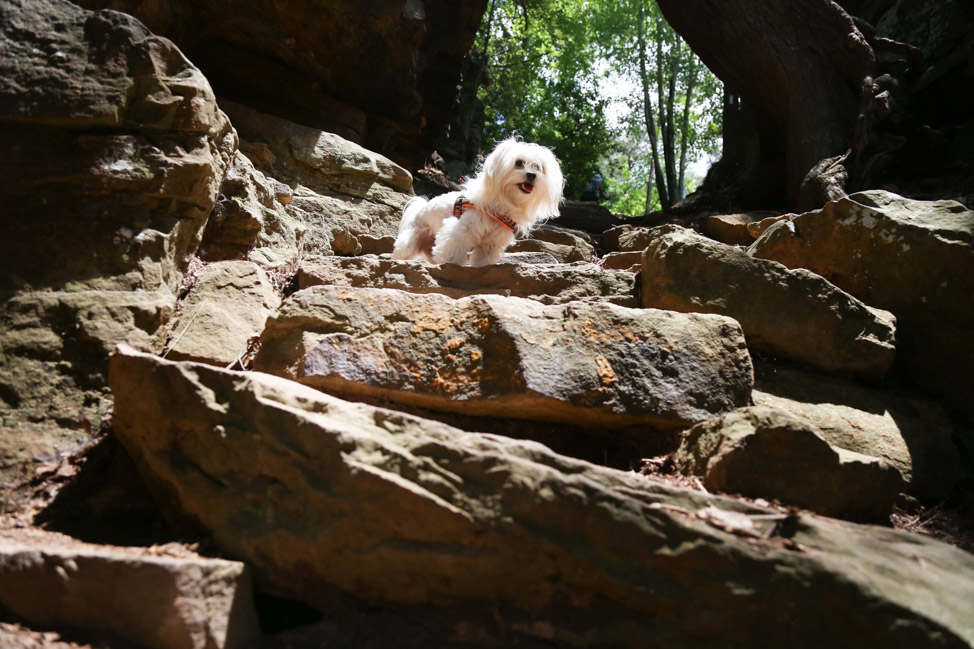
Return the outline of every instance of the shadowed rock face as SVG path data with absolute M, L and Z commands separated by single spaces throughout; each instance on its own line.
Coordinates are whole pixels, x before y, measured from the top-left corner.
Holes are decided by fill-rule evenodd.
M 751 363 L 739 327 L 728 318 L 576 302 L 548 306 L 515 297 L 480 296 L 455 300 L 433 294 L 418 296 L 395 290 L 342 288 L 323 286 L 302 290 L 291 297 L 265 330 L 255 368 L 322 388 L 383 397 L 429 408 L 480 414 L 614 427 L 644 423 L 667 429 L 701 420 L 746 404 L 753 380 Z
M 711 490 L 760 498 L 776 499 L 804 507 L 825 515 L 867 521 L 886 521 L 903 484 L 903 479 L 893 466 L 880 459 L 831 446 L 813 425 L 787 412 L 766 407 L 757 406 L 742 409 L 693 427 L 689 432 L 675 456 L 676 462 L 685 473 L 702 477 L 706 487 Z
M 5 611 L 42 628 L 73 628 L 108 632 L 139 646 L 154 649 L 247 649 L 260 636 L 253 601 L 250 569 L 241 562 L 201 557 L 183 547 L 168 548 L 168 552 L 87 544 L 62 535 L 34 530 L 2 529 L 0 533 L 0 603 Z M 5 647 L 22 646 L 12 637 L 8 645 L 0 632 L 0 641 Z
M 908 493 L 929 502 L 941 501 L 949 495 L 960 468 L 958 448 L 952 438 L 953 428 L 942 408 L 931 402 L 886 392 L 808 372 L 758 363 L 756 369 L 756 381 L 752 396 L 754 404 L 788 412 L 815 429 L 833 446 L 882 459 L 897 469 L 906 481 Z
M 890 368 L 894 359 L 895 319 L 890 313 L 870 307 L 817 275 L 803 270 L 790 270 L 780 264 L 748 256 L 743 249 L 715 242 L 682 228 L 668 226 L 651 230 L 642 265 L 642 306 L 689 312 L 719 313 L 740 321 L 751 349 L 799 361 L 830 373 L 847 374 L 868 378 L 879 378 Z
M 791 268 L 804 268 L 820 275 L 870 305 L 893 312 L 898 323 L 897 367 L 916 383 L 944 396 L 954 409 L 974 421 L 974 372 L 969 371 L 974 354 L 974 217 L 974 212 L 954 201 L 914 201 L 881 190 L 858 193 L 772 226 L 748 249 L 751 256 L 777 261 Z
M 428 144 L 420 141 L 438 135 L 451 121 L 458 107 L 458 90 L 464 58 L 470 50 L 486 6 L 486 0 L 452 2 L 445 0 L 342 0 L 277 2 L 261 0 L 227 3 L 220 0 L 83 0 L 80 4 L 88 8 L 110 8 L 133 14 L 157 33 L 171 38 L 207 75 L 219 95 L 291 121 L 335 133 L 387 155 L 412 168 L 422 166 Z
M 429 607 L 468 602 L 496 605 L 500 628 L 548 638 L 571 638 L 573 646 L 750 646 L 755 638 L 790 646 L 964 647 L 974 639 L 968 604 L 974 596 L 974 558 L 950 546 L 881 528 L 840 524 L 813 517 L 765 516 L 770 510 L 648 482 L 645 478 L 558 456 L 541 445 L 462 431 L 408 415 L 342 401 L 283 379 L 257 373 L 243 374 L 190 363 L 174 363 L 122 348 L 112 359 L 111 382 L 116 395 L 116 431 L 170 512 L 203 527 L 225 551 L 252 564 L 263 586 L 329 610 L 342 592 L 366 602 Z
M 3 470 L 38 457 L 51 457 L 85 439 L 110 404 L 104 379 L 107 353 L 122 341 L 144 350 L 161 351 L 182 275 L 197 246 L 238 140 L 228 120 L 216 105 L 209 83 L 170 41 L 153 35 L 135 19 L 112 11 L 89 13 L 66 1 L 18 1 L 0 3 L 0 199 L 4 216 L 0 240 L 0 411 L 3 435 L 18 449 L 0 460 Z

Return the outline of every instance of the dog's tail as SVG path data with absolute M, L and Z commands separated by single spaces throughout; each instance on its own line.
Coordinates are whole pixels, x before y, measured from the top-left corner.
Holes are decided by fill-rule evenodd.
M 428 202 L 426 197 L 417 196 L 408 200 L 405 206 L 391 257 L 400 260 L 424 258 L 432 262 L 432 250 L 435 240 L 436 230 L 428 220 L 421 218 L 422 213 Z

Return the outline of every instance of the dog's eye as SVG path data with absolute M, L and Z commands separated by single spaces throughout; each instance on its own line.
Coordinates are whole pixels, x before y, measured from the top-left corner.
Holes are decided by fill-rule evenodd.
M 517 160 L 515 163 L 515 167 L 518 169 L 523 169 L 526 163 L 522 160 Z

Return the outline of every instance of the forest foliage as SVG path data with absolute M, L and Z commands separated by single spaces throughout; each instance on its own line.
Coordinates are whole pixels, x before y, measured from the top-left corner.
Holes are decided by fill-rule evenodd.
M 487 74 L 479 92 L 486 109 L 485 140 L 486 146 L 514 134 L 553 148 L 561 161 L 566 178 L 566 198 L 578 200 L 587 181 L 596 173 L 603 175 L 610 210 L 636 216 L 669 206 L 691 189 L 695 179 L 688 178 L 688 169 L 695 160 L 720 153 L 722 86 L 667 24 L 652 0 L 490 0 L 475 47 L 487 61 Z

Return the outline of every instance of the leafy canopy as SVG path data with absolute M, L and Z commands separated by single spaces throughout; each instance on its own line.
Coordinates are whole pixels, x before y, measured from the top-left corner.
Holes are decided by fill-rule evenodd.
M 475 47 L 486 54 L 488 73 L 479 95 L 486 105 L 485 146 L 514 134 L 553 148 L 563 165 L 567 198 L 577 199 L 594 172 L 600 171 L 606 180 L 610 209 L 637 215 L 659 206 L 660 187 L 677 199 L 689 185 L 681 180 L 689 164 L 703 155 L 716 153 L 720 143 L 721 86 L 663 20 L 655 3 L 648 0 L 491 0 Z M 654 175 L 654 149 L 659 160 L 660 177 Z M 646 97 L 654 123 L 647 122 Z

